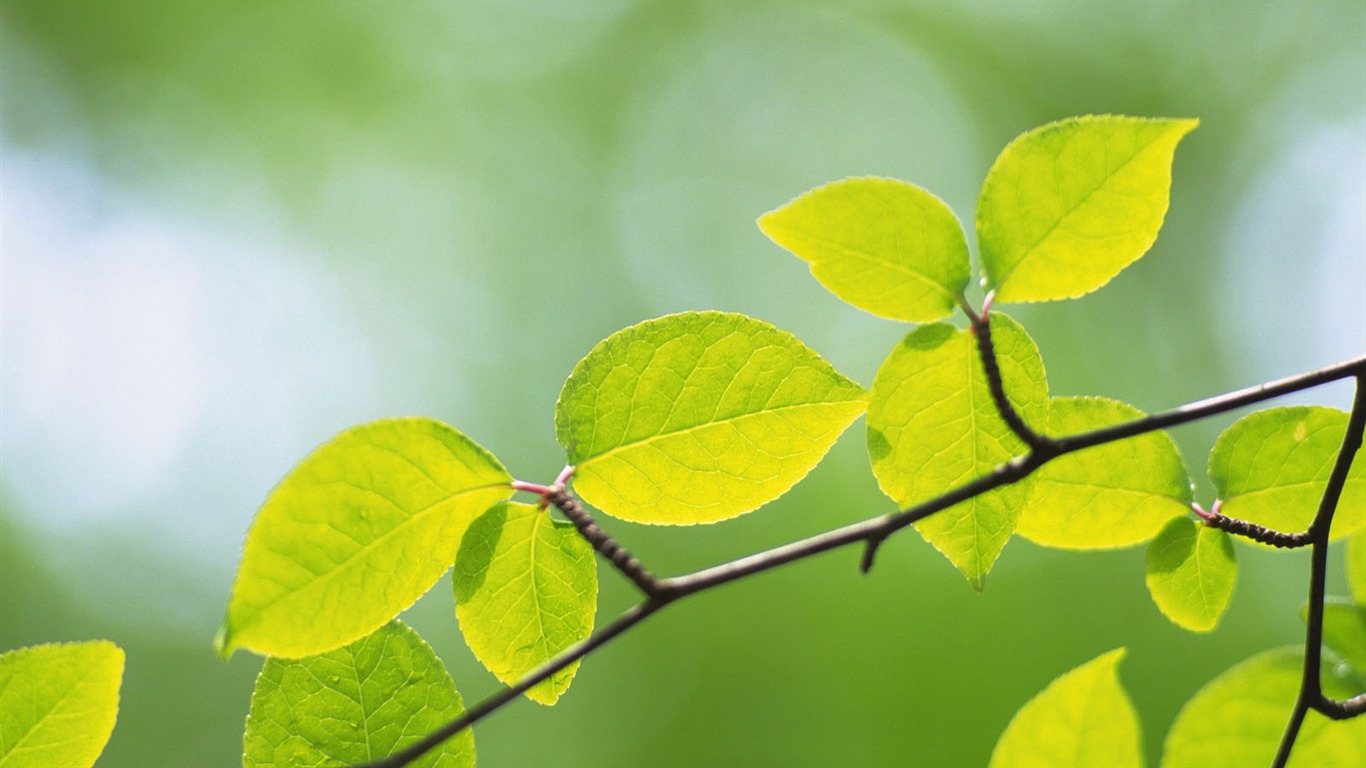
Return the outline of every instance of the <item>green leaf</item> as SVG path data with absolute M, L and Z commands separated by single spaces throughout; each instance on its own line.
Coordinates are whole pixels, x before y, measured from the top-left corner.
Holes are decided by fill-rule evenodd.
M 921 327 L 907 336 L 890 354 L 877 373 L 869 399 L 868 442 L 873 469 L 883 492 L 903 508 L 926 501 L 984 474 L 1027 449 L 998 415 L 984 374 L 973 333 L 943 323 Z M 976 589 L 982 589 L 989 571 L 1014 530 L 1031 491 L 1032 477 L 973 498 L 932 515 L 916 525 L 917 531 L 952 561 Z M 1007 316 L 995 312 L 990 315 L 993 340 L 1008 397 L 1027 424 L 1042 424 L 1047 416 L 1047 383 L 1038 349 L 1022 327 Z
M 1237 568 L 1231 537 L 1222 530 L 1205 526 L 1187 517 L 1171 519 L 1149 545 L 1145 564 L 1146 582 L 1152 598 L 1164 615 L 1174 623 L 1195 632 L 1207 632 L 1214 629 L 1230 601 L 1236 580 Z
M 301 659 L 267 658 L 252 697 L 244 738 L 244 766 L 346 766 L 375 761 L 394 754 L 459 716 L 465 710 L 453 681 L 430 647 L 409 627 L 395 619 L 368 636 L 339 649 Z M 408 765 L 430 768 L 473 768 L 476 759 L 472 732 L 467 729 Z
M 456 430 L 431 419 L 410 418 L 379 421 L 345 431 L 304 459 L 270 494 L 250 530 L 218 645 L 222 656 L 242 647 L 272 656 L 297 657 L 328 651 L 371 633 L 417 600 L 451 565 L 467 524 L 491 505 L 511 496 L 510 477 L 497 459 Z
M 946 204 L 929 192 L 903 181 L 881 178 L 850 178 L 820 187 L 759 218 L 758 226 L 773 241 L 809 263 L 816 280 L 848 303 L 880 317 L 915 322 L 931 322 L 949 315 L 957 304 L 964 304 L 963 291 L 970 277 L 970 259 L 961 225 Z
M 120 648 L 107 640 L 73 643 L 37 645 L 0 654 L 0 765 L 4 768 L 44 768 L 51 766 L 92 767 L 103 750 L 113 730 L 117 716 L 125 656 Z
M 1140 726 L 1136 713 L 1118 678 L 1117 667 L 1126 650 L 1120 647 L 1060 676 L 1016 713 L 995 747 L 989 765 L 993 768 L 1023 768 L 1027 766 L 1053 768 L 1106 766 L 1112 768 L 1143 765 Z
M 1151 539 L 1171 517 L 1188 513 L 1192 485 L 1176 445 L 1165 432 L 1151 432 L 1137 437 L 1098 446 L 1052 460 L 1037 472 L 1032 494 L 1021 518 L 1018 533 L 1036 543 L 1065 549 L 1093 549 L 1127 547 Z M 1057 436 L 1076 434 L 1140 418 L 1144 413 L 1122 402 L 1101 398 L 1065 397 L 1050 400 L 1047 433 Z
M 1366 673 L 1366 606 L 1360 605 L 1349 599 L 1328 597 L 1324 602 L 1323 643 L 1335 651 L 1350 665 L 1360 673 Z M 1300 610 L 1301 619 L 1307 621 L 1308 605 L 1304 604 Z
M 589 503 L 618 518 L 644 523 L 687 524 L 714 522 L 749 512 L 785 493 L 823 458 L 840 434 L 866 409 L 866 392 L 790 334 L 743 315 L 717 312 L 688 312 L 647 321 L 612 334 L 581 360 L 565 383 L 556 406 L 557 435 L 576 469 L 574 489 Z
M 1348 540 L 1344 554 L 1346 575 L 1350 592 L 1358 604 L 1366 605 L 1366 532 L 1359 532 Z
M 1323 407 L 1289 406 L 1254 412 L 1234 423 L 1218 437 L 1209 458 L 1209 473 L 1222 500 L 1221 512 L 1227 516 L 1247 520 L 1279 531 L 1294 532 L 1306 530 L 1314 518 L 1345 433 L 1347 413 Z M 1329 539 L 1338 540 L 1366 526 L 1366 451 L 1357 451 L 1335 513 Z
M 1303 655 L 1300 648 L 1286 648 L 1263 652 L 1233 667 L 1199 690 L 1178 715 L 1166 739 L 1161 767 L 1165 768 L 1206 768 L 1210 766 L 1270 766 L 1301 686 Z M 1287 764 L 1293 768 L 1357 768 L 1366 762 L 1366 718 L 1335 722 L 1311 710 L 1305 720 Z M 1325 665 L 1322 671 L 1324 693 L 1339 699 L 1353 694 L 1348 683 Z
M 1094 291 L 1142 256 L 1156 240 L 1168 207 L 1173 157 L 1178 141 L 1199 123 L 1195 120 L 1147 119 L 1116 116 L 1086 116 L 1066 119 L 1030 131 L 1013 140 L 1001 153 L 987 175 L 978 204 L 977 225 L 981 261 L 987 287 L 995 289 L 997 302 L 1031 302 L 1073 298 Z
M 504 683 L 512 684 L 566 648 L 590 636 L 596 611 L 597 579 L 593 549 L 570 523 L 553 520 L 546 511 L 518 503 L 503 503 L 492 508 L 470 525 L 457 555 L 453 579 L 457 615 L 463 635 L 477 658 Z M 528 698 L 552 706 L 568 688 L 577 669 L 577 662 L 527 691 Z

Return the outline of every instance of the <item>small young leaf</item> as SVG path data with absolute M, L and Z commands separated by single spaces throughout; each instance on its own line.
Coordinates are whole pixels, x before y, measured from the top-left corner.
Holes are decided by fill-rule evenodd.
M 1134 708 L 1118 679 L 1117 668 L 1126 651 L 1120 647 L 1058 677 L 1016 713 L 999 740 L 990 759 L 990 768 L 1021 768 L 1028 766 L 1055 768 L 1105 766 L 1113 768 L 1138 767 L 1143 765 L 1140 725 Z
M 417 600 L 451 565 L 466 526 L 489 506 L 512 495 L 511 477 L 493 456 L 456 430 L 431 419 L 409 418 L 375 422 L 345 431 L 307 456 L 270 494 L 251 528 L 217 647 L 225 657 L 238 647 L 274 656 L 298 657 L 327 651 L 369 634 Z
M 1145 253 L 1155 241 L 1168 207 L 1173 157 L 1178 141 L 1199 123 L 1195 120 L 1145 119 L 1116 116 L 1090 116 L 1065 119 L 1027 132 L 1008 144 L 990 169 L 981 192 L 976 218 L 982 268 L 989 288 L 995 288 L 998 302 L 1030 302 L 1074 298 L 1098 289 Z
M 0 764 L 6 768 L 41 768 L 52 766 L 87 768 L 95 763 L 111 735 L 117 716 L 125 656 L 120 648 L 107 640 L 26 647 L 0 654 Z
M 1315 516 L 1347 427 L 1347 413 L 1324 407 L 1287 406 L 1257 411 L 1235 422 L 1219 436 L 1209 457 L 1209 473 L 1223 502 L 1221 513 L 1285 532 L 1305 531 Z M 1329 539 L 1337 540 L 1366 527 L 1366 451 L 1357 450 L 1336 509 Z
M 1346 573 L 1349 590 L 1357 603 L 1361 605 L 1366 605 L 1366 532 L 1360 532 L 1349 539 L 1345 549 Z
M 1286 648 L 1263 652 L 1230 669 L 1199 690 L 1180 711 L 1165 741 L 1162 768 L 1206 768 L 1210 766 L 1259 766 L 1271 764 L 1300 688 L 1303 658 L 1300 648 Z M 1366 760 L 1366 718 L 1333 722 L 1311 709 L 1304 722 L 1287 763 L 1293 768 L 1342 768 L 1361 766 Z M 1325 694 L 1342 699 L 1357 692 L 1325 664 L 1321 676 Z
M 470 526 L 462 542 L 453 573 L 456 612 L 463 635 L 477 658 L 503 682 L 511 685 L 561 651 L 591 635 L 596 610 L 597 580 L 593 549 L 570 523 L 553 520 L 548 513 L 533 506 L 508 502 L 493 507 Z M 551 706 L 568 687 L 577 669 L 577 662 L 527 691 L 528 698 Z
M 873 469 L 883 492 L 904 508 L 932 498 L 992 470 L 1026 449 L 997 413 L 979 357 L 974 333 L 941 323 L 918 328 L 893 350 L 877 373 L 869 400 L 868 443 Z M 918 532 L 951 560 L 977 590 L 982 589 L 989 571 L 1013 532 L 1030 493 L 1031 477 L 943 510 L 916 525 Z M 1002 313 L 991 313 L 992 335 L 1007 395 L 1026 423 L 1041 425 L 1047 415 L 1047 387 L 1043 365 L 1036 346 L 1021 326 Z
M 453 681 L 432 650 L 415 631 L 396 619 L 368 636 L 337 650 L 301 659 L 267 658 L 258 678 L 251 702 L 244 738 L 244 768 L 275 766 L 335 766 L 364 764 L 397 753 L 461 714 L 464 710 Z M 473 734 L 467 729 L 408 765 L 429 768 L 472 768 L 476 764 Z
M 1176 445 L 1165 432 L 1153 432 L 1081 451 L 1052 460 L 1037 472 L 1031 497 L 1021 517 L 1018 533 L 1036 543 L 1064 549 L 1094 549 L 1127 547 L 1151 539 L 1172 517 L 1188 513 L 1192 485 Z M 1057 436 L 1071 435 L 1139 418 L 1143 412 L 1124 403 L 1102 398 L 1064 397 L 1050 400 L 1047 433 Z
M 790 334 L 743 315 L 711 311 L 682 313 L 647 321 L 612 334 L 581 360 L 565 383 L 556 406 L 557 436 L 576 468 L 574 488 L 583 499 L 611 515 L 638 523 L 689 524 L 715 522 L 749 512 L 785 493 L 823 458 L 840 434 L 866 409 L 866 392 Z
M 1344 598 L 1330 598 L 1325 599 L 1324 609 L 1323 643 L 1338 653 L 1350 665 L 1360 673 L 1366 673 L 1366 607 Z M 1301 606 L 1300 613 L 1302 619 L 1307 620 L 1308 604 Z
M 1213 630 L 1227 607 L 1236 582 L 1237 568 L 1231 537 L 1222 530 L 1205 526 L 1187 517 L 1180 517 L 1171 520 L 1149 544 L 1145 566 L 1147 587 L 1157 607 L 1174 623 L 1194 632 L 1207 632 Z
M 880 317 L 923 323 L 942 319 L 963 301 L 963 291 L 970 277 L 970 259 L 961 225 L 946 204 L 923 189 L 899 180 L 879 178 L 851 178 L 822 186 L 759 218 L 758 226 L 773 241 L 809 263 L 816 280 L 848 303 Z

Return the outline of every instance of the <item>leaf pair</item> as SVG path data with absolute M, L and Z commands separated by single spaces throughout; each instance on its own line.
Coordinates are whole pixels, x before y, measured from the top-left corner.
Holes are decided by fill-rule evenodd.
M 1142 119 L 1116 116 L 1091 116 L 1066 119 L 1025 133 L 1006 146 L 989 171 L 978 202 L 976 224 L 984 286 L 1002 303 L 1046 301 L 1076 297 L 1098 289 L 1145 253 L 1155 241 L 1169 204 L 1172 162 L 1177 142 L 1198 124 L 1195 120 Z M 882 317 L 921 323 L 939 320 L 966 303 L 963 293 L 970 275 L 969 254 L 961 226 L 949 208 L 932 194 L 911 184 L 890 179 L 855 178 L 822 186 L 759 218 L 759 226 L 770 238 L 810 264 L 813 275 L 836 295 L 855 306 Z
M 999 740 L 990 760 L 990 766 L 1048 766 L 1052 768 L 1143 765 L 1140 724 L 1129 698 L 1119 680 L 1116 669 L 1126 650 L 1117 648 L 1061 676 L 1016 713 Z M 1202 688 L 1182 709 L 1167 736 L 1160 765 L 1164 768 L 1217 765 L 1246 766 L 1271 764 L 1299 689 L 1303 656 L 1301 649 L 1289 648 L 1262 653 L 1229 670 Z M 1366 721 L 1361 718 L 1336 722 L 1310 711 L 1290 757 L 1290 766 L 1357 766 L 1366 761 Z M 1325 665 L 1321 677 L 1326 695 L 1342 698 L 1353 694 L 1352 683 Z

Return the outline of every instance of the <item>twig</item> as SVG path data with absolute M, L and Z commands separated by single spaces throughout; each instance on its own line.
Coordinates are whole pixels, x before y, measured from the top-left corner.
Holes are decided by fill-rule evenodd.
M 573 523 L 583 538 L 587 541 L 648 597 L 657 597 L 660 591 L 657 580 L 641 563 L 638 559 L 600 528 L 578 501 L 564 489 L 558 485 L 550 488 L 542 497 L 553 505 Z

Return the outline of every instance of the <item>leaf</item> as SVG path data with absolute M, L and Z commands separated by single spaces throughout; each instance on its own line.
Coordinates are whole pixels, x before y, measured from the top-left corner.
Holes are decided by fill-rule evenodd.
M 1366 673 L 1366 607 L 1347 599 L 1330 597 L 1325 600 L 1324 607 L 1323 642 L 1337 653 L 1358 672 Z M 1301 605 L 1300 613 L 1301 619 L 1307 621 L 1308 605 Z
M 715 312 L 688 312 L 647 321 L 612 334 L 580 361 L 564 385 L 556 407 L 557 436 L 576 468 L 575 489 L 587 502 L 618 518 L 652 524 L 692 524 L 718 521 L 749 512 L 785 493 L 820 461 L 838 437 L 866 408 L 866 393 L 792 335 L 744 315 Z
M 413 744 L 465 711 L 453 681 L 432 650 L 415 631 L 395 619 L 368 636 L 339 649 L 301 659 L 267 658 L 255 685 L 244 737 L 244 766 L 353 766 L 385 758 Z M 472 732 L 467 729 L 408 765 L 429 768 L 473 768 L 476 759 Z
M 1135 710 L 1118 679 L 1117 667 L 1127 651 L 1120 647 L 1058 677 L 1016 713 L 995 747 L 989 765 L 993 768 L 1022 768 L 1029 766 L 1053 768 L 1105 766 L 1112 768 L 1143 765 L 1140 726 Z
M 1209 473 L 1222 500 L 1221 512 L 1227 516 L 1246 520 L 1283 532 L 1305 531 L 1313 521 L 1345 433 L 1348 415 L 1332 408 L 1292 406 L 1257 411 L 1237 421 L 1219 436 L 1209 457 Z M 1337 540 L 1366 527 L 1366 452 L 1357 450 L 1335 513 L 1330 539 Z
M 570 523 L 553 520 L 547 512 L 525 504 L 505 503 L 493 507 L 471 525 L 462 542 L 453 572 L 456 612 L 463 635 L 477 658 L 504 683 L 513 684 L 566 648 L 590 636 L 596 611 L 597 577 L 593 550 Z M 577 669 L 577 662 L 527 691 L 527 697 L 542 704 L 553 705 L 568 688 Z
M 496 458 L 457 431 L 435 420 L 411 418 L 379 421 L 345 431 L 307 456 L 269 495 L 250 531 L 217 647 L 225 658 L 238 647 L 273 656 L 297 657 L 328 651 L 373 632 L 418 599 L 451 565 L 467 524 L 491 505 L 511 496 L 510 477 Z
M 116 722 L 125 658 L 123 650 L 109 641 L 86 642 L 37 645 L 0 654 L 0 766 L 7 768 L 43 768 L 50 766 L 92 767 L 104 749 Z
M 907 336 L 890 354 L 877 373 L 870 396 L 868 419 L 868 445 L 874 473 L 883 492 L 904 509 L 933 498 L 988 472 L 1027 449 L 998 415 L 983 372 L 973 333 L 944 324 L 923 326 Z M 1031 491 L 1031 477 L 938 512 L 915 525 L 922 536 L 948 557 L 976 589 L 982 590 L 987 574 L 1012 534 Z M 1043 365 L 1036 347 L 1022 327 L 1002 313 L 991 313 L 992 336 L 1007 395 L 1026 423 L 1041 424 L 1046 419 L 1048 396 Z
M 1199 123 L 1195 120 L 1149 119 L 1114 116 L 1073 117 L 1029 131 L 1012 141 L 997 158 L 984 181 L 976 218 L 981 262 L 987 287 L 995 289 L 997 302 L 1032 302 L 1074 298 L 1098 289 L 1145 253 L 1155 241 L 1168 208 L 1173 157 L 1178 141 Z
M 1350 538 L 1345 548 L 1344 558 L 1346 562 L 1345 566 L 1349 590 L 1357 603 L 1361 605 L 1366 605 L 1366 532 L 1360 532 Z
M 1151 433 L 1079 451 L 1050 461 L 1038 471 L 1028 505 L 1024 509 L 1017 532 L 1040 545 L 1070 549 L 1122 548 L 1150 540 L 1172 517 L 1189 512 L 1192 485 L 1176 445 L 1164 431 Z M 1103 398 L 1064 397 L 1050 400 L 1047 433 L 1057 436 L 1076 434 L 1140 418 L 1144 413 L 1126 404 Z
M 964 303 L 963 293 L 970 276 L 970 259 L 961 225 L 946 204 L 929 192 L 903 181 L 881 178 L 850 178 L 819 187 L 760 217 L 757 224 L 768 237 L 811 265 L 812 274 L 828 289 L 847 302 L 880 317 L 915 322 L 933 322 L 949 315 L 956 305 Z
M 1147 587 L 1154 601 L 1165 616 L 1178 625 L 1194 632 L 1207 632 L 1214 629 L 1230 601 L 1236 580 L 1237 568 L 1231 537 L 1222 530 L 1205 526 L 1186 517 L 1172 519 L 1149 545 L 1145 565 Z
M 1210 766 L 1270 766 L 1299 691 L 1304 657 L 1300 648 L 1284 648 L 1261 653 L 1233 667 L 1199 690 L 1179 713 L 1165 741 L 1162 768 L 1206 768 Z M 1311 710 L 1306 716 L 1287 765 L 1302 768 L 1355 768 L 1366 762 L 1366 718 L 1335 722 Z M 1325 664 L 1322 676 L 1324 693 L 1341 699 L 1353 693 L 1343 678 L 1337 676 Z

